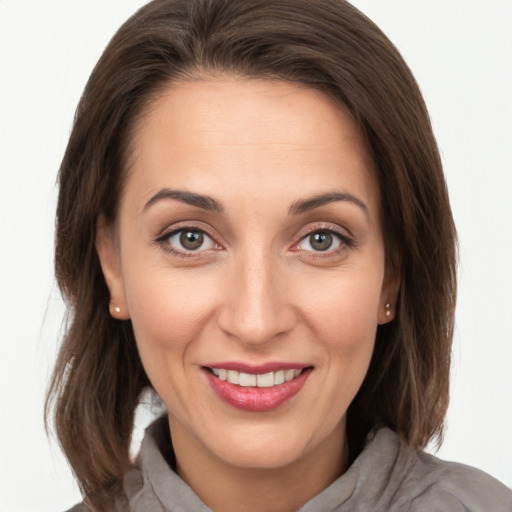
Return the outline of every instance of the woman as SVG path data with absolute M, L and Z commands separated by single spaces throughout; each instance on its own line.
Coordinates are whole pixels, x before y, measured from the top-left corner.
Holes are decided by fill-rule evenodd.
M 57 278 L 73 312 L 51 387 L 59 439 L 81 485 L 86 503 L 94 510 L 510 510 L 512 495 L 504 486 L 476 470 L 439 461 L 420 451 L 431 438 L 440 438 L 448 400 L 448 377 L 455 297 L 455 233 L 439 156 L 422 97 L 407 67 L 387 38 L 352 6 L 339 0 L 305 1 L 166 0 L 149 3 L 118 31 L 94 70 L 81 100 L 60 175 L 56 254 Z M 149 428 L 138 459 L 132 464 L 128 454 L 134 411 L 143 390 L 153 389 L 165 404 L 168 413 Z

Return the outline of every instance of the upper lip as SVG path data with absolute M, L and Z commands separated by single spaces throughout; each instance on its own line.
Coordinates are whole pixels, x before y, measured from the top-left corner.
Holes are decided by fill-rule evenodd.
M 313 366 L 308 364 L 291 362 L 270 362 L 257 365 L 239 362 L 229 361 L 225 362 L 215 362 L 204 364 L 204 367 L 212 369 L 212 368 L 238 371 L 238 372 L 258 375 L 282 370 L 301 369 L 307 368 Z

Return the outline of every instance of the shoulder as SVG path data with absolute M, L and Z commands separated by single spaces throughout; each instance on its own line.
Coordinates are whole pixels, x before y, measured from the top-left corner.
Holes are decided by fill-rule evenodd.
M 370 432 L 365 448 L 346 475 L 356 481 L 351 497 L 354 504 L 371 503 L 365 508 L 352 508 L 346 510 L 385 510 L 389 512 L 486 512 L 512 512 L 512 491 L 493 477 L 475 468 L 462 464 L 444 461 L 434 456 L 407 446 L 396 433 L 386 427 Z
M 444 461 L 432 455 L 404 448 L 408 453 L 409 464 L 408 469 L 396 498 L 396 505 L 408 503 L 408 510 L 418 512 L 436 512 L 445 510 L 467 512 L 512 512 L 512 491 L 493 477 L 478 469 L 459 463 Z M 403 508 L 397 505 L 397 510 Z

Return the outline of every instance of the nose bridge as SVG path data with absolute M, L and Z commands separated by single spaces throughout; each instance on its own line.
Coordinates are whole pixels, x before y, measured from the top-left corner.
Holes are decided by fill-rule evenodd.
M 294 322 L 294 316 L 290 301 L 287 295 L 283 277 L 280 273 L 279 260 L 269 252 L 261 250 L 257 251 L 249 247 L 244 252 L 243 256 L 237 259 L 228 285 L 230 289 L 227 301 L 221 315 L 221 326 L 223 330 L 247 345 L 257 346 L 265 344 L 277 336 L 290 330 Z

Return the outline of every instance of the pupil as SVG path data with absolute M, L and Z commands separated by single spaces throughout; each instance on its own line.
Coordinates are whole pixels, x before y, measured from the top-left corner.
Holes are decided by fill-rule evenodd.
M 180 239 L 180 243 L 185 249 L 192 250 L 198 249 L 203 244 L 204 238 L 203 233 L 196 231 L 186 231 L 181 234 Z
M 310 240 L 311 246 L 315 249 L 319 251 L 324 251 L 330 248 L 332 244 L 332 235 L 327 232 L 320 232 L 312 235 Z

